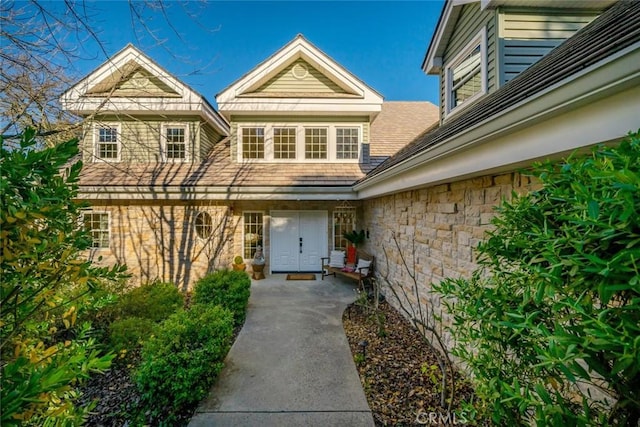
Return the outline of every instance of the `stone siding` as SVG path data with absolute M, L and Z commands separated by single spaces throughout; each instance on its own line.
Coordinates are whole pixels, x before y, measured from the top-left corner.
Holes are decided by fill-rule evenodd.
M 101 265 L 111 265 L 115 263 L 127 264 L 129 272 L 132 276 L 131 281 L 134 285 L 157 279 L 174 283 L 184 290 L 192 287 L 196 280 L 212 270 L 228 264 L 232 257 L 232 239 L 238 224 L 238 218 L 229 214 L 228 206 L 212 204 L 175 203 L 159 204 L 128 203 L 108 204 L 95 202 L 92 206 L 93 212 L 110 212 L 110 248 L 89 250 L 88 257 Z M 200 238 L 196 233 L 194 225 L 196 216 L 201 211 L 208 212 L 213 220 L 213 233 L 209 239 Z
M 387 196 L 364 201 L 364 226 L 370 233 L 365 249 L 375 255 L 377 272 L 391 283 L 403 286 L 411 303 L 415 305 L 416 299 L 412 291 L 414 275 L 418 284 L 421 304 L 431 303 L 438 314 L 442 311 L 439 298 L 431 292 L 430 284 L 439 282 L 446 278 L 469 277 L 477 267 L 476 248 L 490 228 L 495 206 L 499 205 L 503 198 L 509 199 L 513 191 L 520 192 L 530 191 L 535 185 L 530 178 L 519 173 L 509 173 L 495 176 L 485 176 Z M 398 306 L 392 295 L 386 291 L 389 302 Z M 443 323 L 450 324 L 450 317 L 443 312 Z M 450 338 L 445 335 L 445 342 Z

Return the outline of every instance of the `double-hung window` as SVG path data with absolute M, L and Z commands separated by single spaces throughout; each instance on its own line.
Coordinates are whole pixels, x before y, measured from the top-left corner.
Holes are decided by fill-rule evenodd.
M 92 240 L 91 245 L 92 248 L 109 248 L 110 244 L 110 220 L 108 212 L 87 212 L 83 214 L 83 222 L 85 230 L 90 234 Z
M 358 159 L 359 143 L 358 128 L 336 128 L 336 159 Z
M 327 128 L 314 127 L 314 128 L 305 128 L 305 159 L 327 159 L 328 137 Z
M 164 157 L 166 161 L 187 161 L 189 156 L 188 145 L 188 130 L 186 125 L 176 124 L 168 124 L 163 126 L 163 132 L 162 132 Z
M 263 127 L 249 127 L 241 129 L 242 147 L 242 155 L 243 159 L 264 159 L 265 155 L 265 136 Z
M 272 123 L 252 123 L 240 124 L 237 133 L 237 153 L 239 161 L 251 161 L 285 163 L 301 162 L 316 163 L 334 162 L 341 163 L 357 163 L 359 159 L 363 136 L 366 131 L 367 124 L 342 122 L 335 123 L 315 121 L 303 123 L 290 123 L 286 122 Z
M 446 115 L 454 112 L 463 105 L 471 102 L 486 93 L 487 72 L 486 68 L 486 32 L 483 28 L 466 47 L 445 66 L 445 89 Z
M 96 125 L 95 132 L 95 149 L 94 154 L 97 159 L 108 161 L 118 161 L 120 158 L 120 125 Z
M 274 159 L 296 159 L 296 135 L 297 129 L 294 127 L 273 127 Z

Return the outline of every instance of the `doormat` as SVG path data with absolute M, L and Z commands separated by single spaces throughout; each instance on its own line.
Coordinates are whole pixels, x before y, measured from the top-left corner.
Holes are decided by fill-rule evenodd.
M 316 278 L 315 274 L 287 274 L 286 280 L 316 280 Z

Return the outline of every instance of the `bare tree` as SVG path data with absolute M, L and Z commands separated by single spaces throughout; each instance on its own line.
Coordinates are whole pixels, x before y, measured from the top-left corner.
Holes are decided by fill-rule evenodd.
M 416 273 L 415 240 L 412 240 L 413 245 L 410 259 L 403 251 L 395 233 L 393 233 L 392 238 L 395 247 L 391 250 L 396 250 L 402 262 L 402 266 L 410 281 L 407 287 L 389 277 L 389 256 L 386 246 L 382 248 L 385 254 L 386 264 L 385 271 L 380 272 L 379 276 L 386 290 L 390 291 L 401 310 L 431 349 L 436 358 L 441 375 L 441 406 L 451 409 L 455 392 L 455 376 L 452 363 L 442 337 L 442 325 L 440 321 L 441 313 L 437 313 L 430 299 L 421 299 L 421 288 Z M 447 405 L 447 396 L 449 400 Z

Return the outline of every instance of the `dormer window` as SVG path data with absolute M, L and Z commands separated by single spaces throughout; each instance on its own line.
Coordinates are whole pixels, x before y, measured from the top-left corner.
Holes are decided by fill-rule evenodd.
M 242 159 L 264 159 L 264 128 L 261 127 L 242 128 Z
M 280 162 L 285 163 L 299 162 L 320 163 L 324 162 L 355 163 L 359 162 L 363 135 L 363 125 L 359 123 L 288 123 L 242 123 L 238 129 L 238 143 L 237 147 L 238 159 L 245 161 Z
M 467 105 L 484 94 L 486 90 L 487 73 L 486 66 L 486 32 L 483 28 L 474 39 L 457 55 L 445 66 L 445 79 L 446 89 L 445 98 L 447 115 L 457 112 L 463 105 Z
M 162 139 L 162 143 L 163 157 L 165 161 L 174 162 L 189 161 L 188 139 L 188 127 L 184 124 L 163 124 Z
M 117 124 L 101 124 L 95 125 L 94 140 L 94 155 L 96 159 L 107 161 L 120 161 L 120 126 Z

